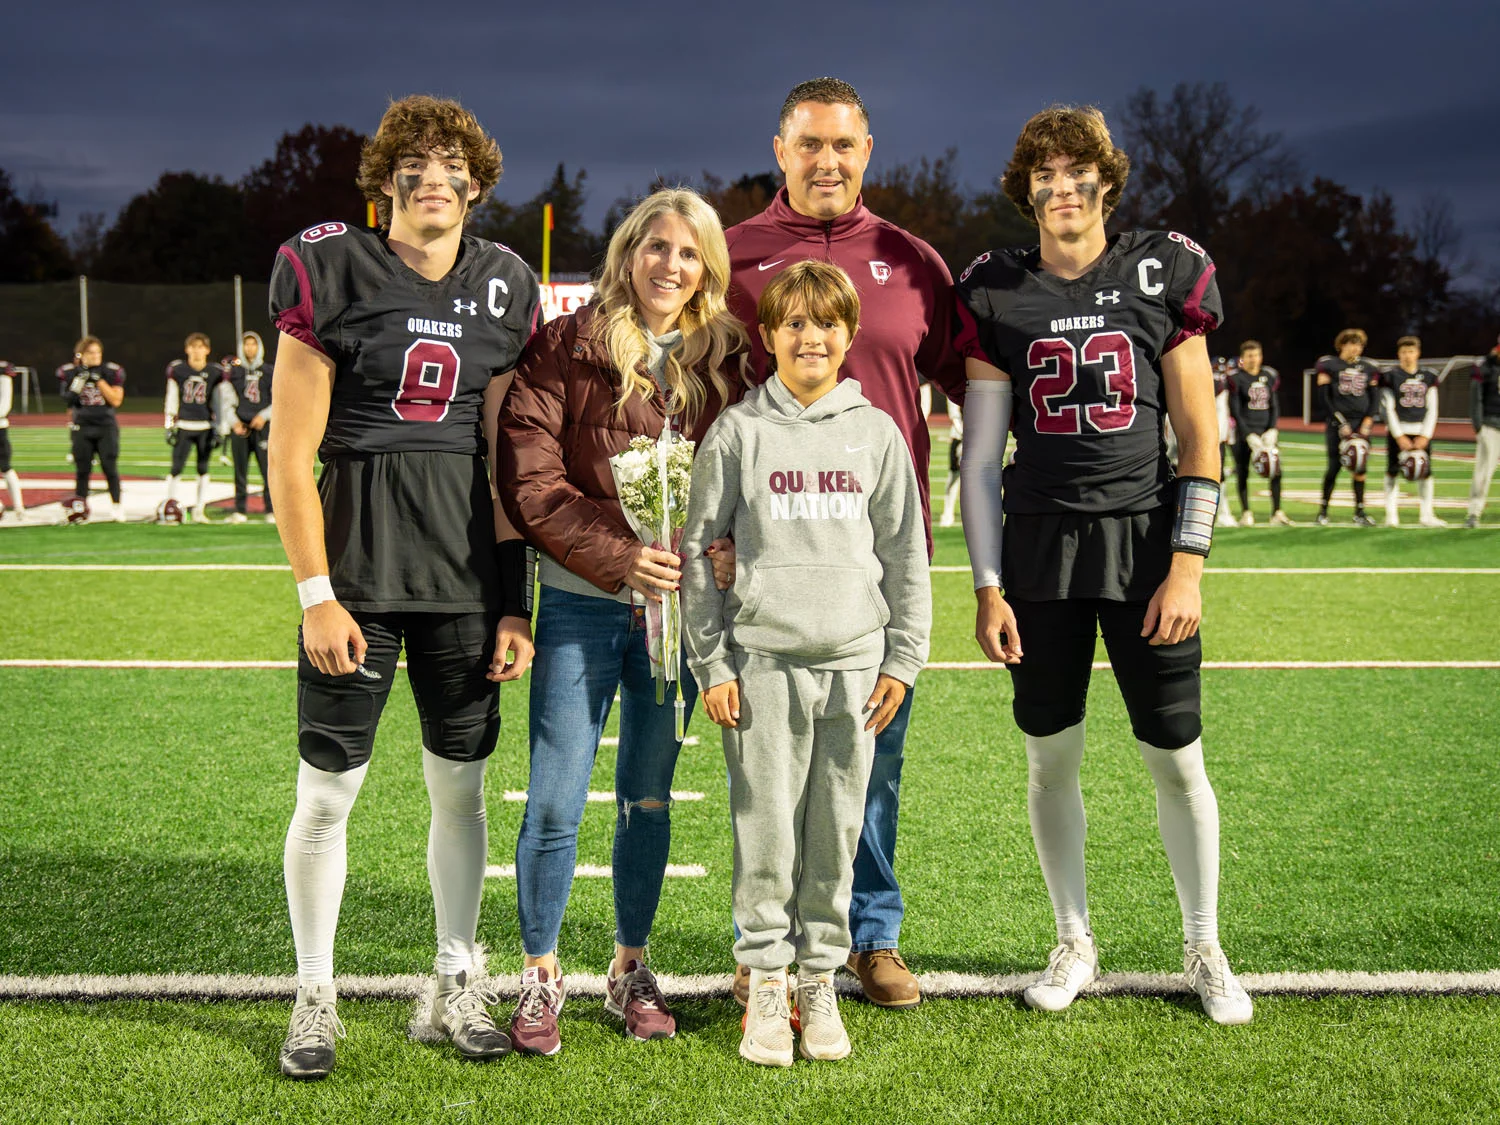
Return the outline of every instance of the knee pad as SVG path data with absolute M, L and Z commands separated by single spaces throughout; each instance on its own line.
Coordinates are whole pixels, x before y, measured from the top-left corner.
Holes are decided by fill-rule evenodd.
M 1139 720 L 1132 716 L 1132 728 L 1137 739 L 1155 748 L 1169 750 L 1185 747 L 1199 738 L 1202 731 L 1201 709 L 1195 705 L 1190 707 L 1182 703 L 1173 703 L 1160 706 Z
M 1084 696 L 1076 700 L 1024 701 L 1019 694 L 1013 699 L 1013 715 L 1017 725 L 1025 735 L 1040 738 L 1051 736 L 1082 722 L 1085 716 L 1086 704 L 1086 689 Z

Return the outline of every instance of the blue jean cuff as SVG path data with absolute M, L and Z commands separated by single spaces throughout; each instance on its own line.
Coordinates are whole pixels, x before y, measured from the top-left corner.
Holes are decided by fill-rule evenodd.
M 895 950 L 899 949 L 899 943 L 893 940 L 858 943 L 852 946 L 851 953 L 866 953 L 884 949 Z

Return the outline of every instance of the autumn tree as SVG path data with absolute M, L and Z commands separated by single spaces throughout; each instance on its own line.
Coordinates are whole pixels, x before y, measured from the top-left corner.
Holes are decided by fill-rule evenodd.
M 237 185 L 225 183 L 221 177 L 207 177 L 189 172 L 164 173 L 152 188 L 130 200 L 104 238 L 95 269 L 100 280 L 148 283 L 192 283 L 222 280 L 251 272 L 250 237 L 245 217 L 243 192 Z
M 62 280 L 72 275 L 73 265 L 67 247 L 49 222 L 56 214 L 56 206 L 39 199 L 24 200 L 15 192 L 8 174 L 0 168 L 0 276 L 8 282 L 37 282 Z
M 349 127 L 306 124 L 299 131 L 282 135 L 271 158 L 249 171 L 240 182 L 253 264 L 248 274 L 258 280 L 268 279 L 280 244 L 301 230 L 332 219 L 363 227 L 365 220 L 365 200 L 355 184 L 361 150 L 366 138 Z
M 553 273 L 590 273 L 600 262 L 604 246 L 602 238 L 587 227 L 583 213 L 587 201 L 586 170 L 580 168 L 570 179 L 563 164 L 559 162 L 550 181 L 536 196 L 520 204 L 512 204 L 494 197 L 477 211 L 470 225 L 471 232 L 483 238 L 502 243 L 514 250 L 535 270 L 540 271 L 544 204 L 553 204 L 553 228 L 551 236 L 551 269 Z

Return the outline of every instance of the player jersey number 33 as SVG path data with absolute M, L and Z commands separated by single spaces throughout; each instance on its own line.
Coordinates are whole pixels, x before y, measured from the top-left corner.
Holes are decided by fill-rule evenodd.
M 465 235 L 454 268 L 442 279 L 431 282 L 406 266 L 381 236 L 332 221 L 308 229 L 280 247 L 270 286 L 270 313 L 278 329 L 327 355 L 335 363 L 335 376 L 326 431 L 319 453 L 323 460 L 343 454 L 437 451 L 476 455 L 484 452 L 481 422 L 483 394 L 491 378 L 513 368 L 536 323 L 540 290 L 528 266 L 508 248 Z
M 1113 236 L 1102 260 L 1085 275 L 1068 281 L 1040 269 L 1038 249 L 994 251 L 980 256 L 962 273 L 957 286 L 961 330 L 958 345 L 963 354 L 984 360 L 1010 375 L 1014 384 L 1015 459 L 1004 475 L 1004 509 L 1017 514 L 1063 513 L 1124 514 L 1148 511 L 1164 504 L 1172 472 L 1165 456 L 1163 425 L 1166 407 L 1160 358 L 1189 337 L 1213 330 L 1222 321 L 1222 306 L 1214 276 L 1216 268 L 1202 247 L 1176 232 L 1136 231 Z

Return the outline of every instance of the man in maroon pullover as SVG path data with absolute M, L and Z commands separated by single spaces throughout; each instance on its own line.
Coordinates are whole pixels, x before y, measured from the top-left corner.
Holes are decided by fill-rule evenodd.
M 861 184 L 873 146 L 865 108 L 853 86 L 833 78 L 817 78 L 795 86 L 784 103 L 773 147 L 786 183 L 763 213 L 727 231 L 732 273 L 729 307 L 750 329 L 756 377 L 766 377 L 766 354 L 753 327 L 759 295 L 781 268 L 814 257 L 841 266 L 855 282 L 862 308 L 860 331 L 839 375 L 857 379 L 866 398 L 896 420 L 914 459 L 931 553 L 929 464 L 930 438 L 919 402 L 919 380 L 924 376 L 961 404 L 965 384 L 963 364 L 952 348 L 953 287 L 950 273 L 939 255 L 924 241 L 871 213 L 861 202 Z M 898 952 L 904 907 L 894 869 L 900 778 L 913 692 L 909 691 L 896 716 L 877 739 L 863 828 L 855 860 L 850 919 L 853 949 L 848 962 L 871 1002 L 885 1007 L 909 1007 L 920 1002 L 919 986 Z M 748 992 L 748 970 L 736 968 L 735 995 L 743 1003 Z

